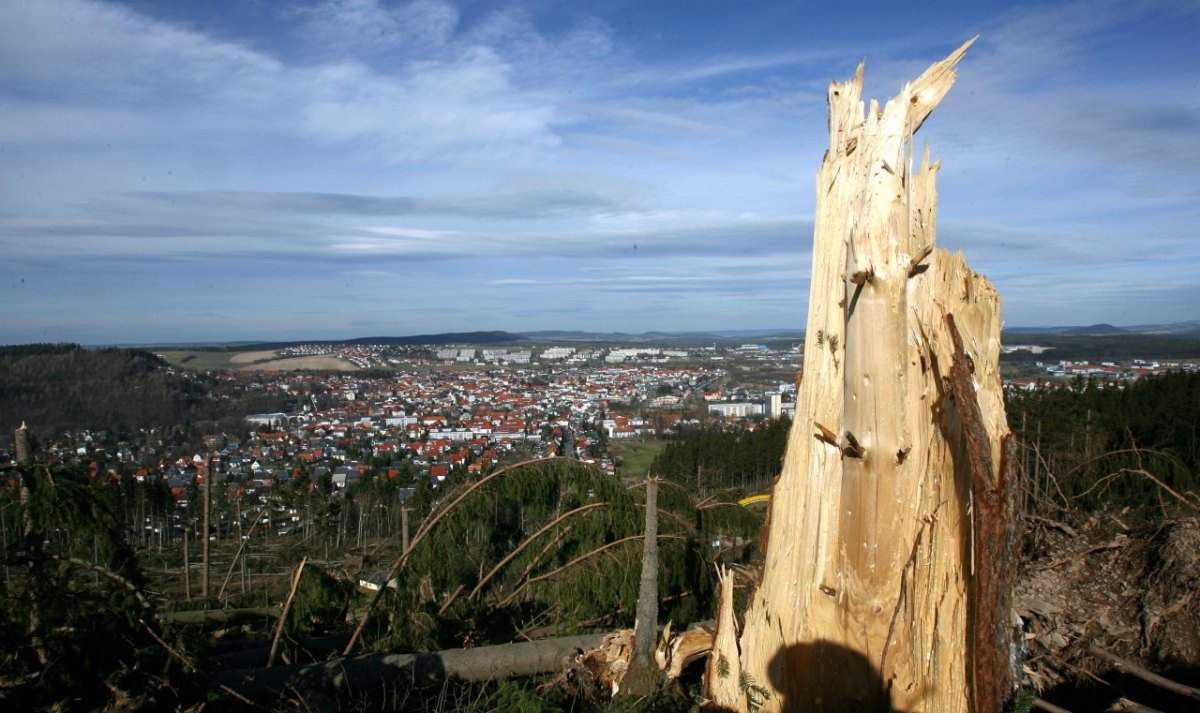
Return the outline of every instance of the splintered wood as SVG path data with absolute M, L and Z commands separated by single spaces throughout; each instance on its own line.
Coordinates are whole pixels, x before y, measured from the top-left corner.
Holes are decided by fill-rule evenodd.
M 997 567 L 972 561 L 982 554 L 973 541 L 972 489 L 1004 498 L 1002 441 L 1007 434 L 999 372 L 999 298 L 988 281 L 968 268 L 962 256 L 935 247 L 937 163 L 931 163 L 927 148 L 914 168 L 912 136 L 948 91 L 970 41 L 906 86 L 881 109 L 873 100 L 865 114 L 861 98 L 863 67 L 849 82 L 832 84 L 829 91 L 829 147 L 818 176 L 812 275 L 802 380 L 783 470 L 772 497 L 765 565 L 739 640 L 719 631 L 712 658 L 728 667 L 728 677 L 708 675 L 712 702 L 731 710 L 820 710 L 991 711 L 1011 688 L 1011 660 L 1004 651 L 1005 671 L 995 671 L 996 656 L 972 652 L 972 641 L 1004 639 L 1010 620 L 1006 596 L 976 603 L 977 576 L 993 577 L 982 590 L 994 593 Z M 1002 518 L 981 530 L 1004 537 L 1011 529 L 1008 508 L 989 508 L 985 516 Z M 967 383 L 951 379 L 956 356 L 971 370 Z M 988 692 L 975 691 L 976 667 L 994 680 Z M 973 483 L 972 474 L 983 472 L 992 482 Z M 1006 556 L 1002 547 L 986 549 L 988 556 Z M 732 610 L 722 610 L 717 621 L 732 620 Z

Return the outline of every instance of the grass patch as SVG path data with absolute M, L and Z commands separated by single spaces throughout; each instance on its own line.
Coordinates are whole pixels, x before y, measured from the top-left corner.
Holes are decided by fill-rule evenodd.
M 618 442 L 610 442 L 609 450 L 614 458 L 614 462 L 619 462 L 615 473 L 621 477 L 640 478 L 645 476 L 658 453 L 665 447 L 666 441 L 659 439 L 636 439 Z

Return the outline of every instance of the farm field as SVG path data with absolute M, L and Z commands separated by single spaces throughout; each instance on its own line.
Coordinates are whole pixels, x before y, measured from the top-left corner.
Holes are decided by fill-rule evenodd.
M 358 367 L 338 357 L 327 355 L 319 355 L 257 362 L 243 365 L 239 368 L 244 371 L 288 371 L 309 370 L 332 371 L 357 371 Z
M 232 358 L 234 354 L 230 352 L 214 351 L 204 351 L 180 350 L 155 352 L 171 365 L 194 370 L 220 370 L 233 368 Z
M 230 359 L 231 363 L 240 365 L 266 361 L 276 358 L 277 354 L 276 350 L 265 350 L 261 351 L 243 352 L 235 355 Z
M 325 371 L 355 371 L 359 368 L 338 357 L 330 355 L 321 355 L 278 359 L 276 351 L 269 350 L 248 352 L 182 351 L 157 352 L 161 357 L 174 366 L 201 371 L 209 370 L 282 371 L 316 370 Z

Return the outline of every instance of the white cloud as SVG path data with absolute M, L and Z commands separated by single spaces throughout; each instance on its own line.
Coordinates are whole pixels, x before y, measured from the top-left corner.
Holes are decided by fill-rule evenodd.
M 317 138 L 335 141 L 362 140 L 377 147 L 385 159 L 396 162 L 416 161 L 501 160 L 535 161 L 540 154 L 557 146 L 561 140 L 549 126 L 554 118 L 553 107 L 517 91 L 510 82 L 511 68 L 491 50 L 478 48 L 452 61 L 430 61 L 415 63 L 393 77 L 380 76 L 364 65 L 347 63 L 320 68 L 312 75 L 311 94 L 303 109 L 303 129 Z
M 2 90 L 23 105 L 23 114 L 0 124 L 0 142 L 111 140 L 135 144 L 228 131 L 251 131 L 264 141 L 309 137 L 335 144 L 349 144 L 386 162 L 427 161 L 455 164 L 465 161 L 529 161 L 558 145 L 553 104 L 513 84 L 511 64 L 486 46 L 467 46 L 446 52 L 444 57 L 404 56 L 383 71 L 353 59 L 288 65 L 271 56 L 152 19 L 119 6 L 74 0 L 48 0 L 36 3 L 7 3 L 0 29 L 0 65 L 10 68 Z M 429 26 L 444 26 L 447 37 L 454 24 L 443 11 L 410 9 L 400 18 L 370 2 L 348 2 L 331 5 L 321 19 L 344 29 L 367 31 L 378 11 L 386 14 L 383 26 L 399 33 L 427 33 Z M 44 118 L 40 133 L 28 119 Z M 404 36 L 389 40 L 404 45 Z

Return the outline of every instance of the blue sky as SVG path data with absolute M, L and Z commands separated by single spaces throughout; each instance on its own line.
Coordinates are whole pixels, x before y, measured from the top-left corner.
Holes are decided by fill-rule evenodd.
M 867 61 L 866 96 L 883 99 L 973 34 L 981 36 L 960 67 L 958 83 L 919 134 L 941 161 L 938 241 L 997 283 L 1008 325 L 1133 324 L 1200 319 L 1200 5 L 1191 0 L 1017 4 L 1004 2 L 853 5 L 791 2 L 447 2 L 207 0 L 192 1 L 0 0 L 0 342 L 61 341 L 101 343 L 330 338 L 492 329 L 682 330 L 804 327 L 816 172 L 825 146 L 825 87 Z

